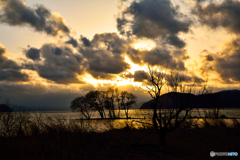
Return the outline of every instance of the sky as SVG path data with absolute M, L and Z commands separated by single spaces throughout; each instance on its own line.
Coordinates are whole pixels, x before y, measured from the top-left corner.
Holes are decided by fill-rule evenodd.
M 31 110 L 42 109 L 52 111 L 70 110 L 70 104 L 73 99 L 94 90 L 105 90 L 113 85 L 123 91 L 133 92 L 138 98 L 136 109 L 144 102 L 152 99 L 143 88 L 146 82 L 141 73 L 147 72 L 147 66 L 157 68 L 162 72 L 174 71 L 185 77 L 183 83 L 201 86 L 205 84 L 212 88 L 214 92 L 240 88 L 240 1 L 235 0 L 118 0 L 39 0 L 0 0 L 0 103 L 4 103 L 7 98 L 13 104 L 25 106 Z

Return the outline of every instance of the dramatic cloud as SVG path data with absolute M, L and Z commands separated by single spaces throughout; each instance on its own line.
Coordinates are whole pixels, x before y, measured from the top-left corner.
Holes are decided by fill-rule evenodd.
M 8 59 L 8 58 L 3 55 L 7 52 L 6 51 L 5 47 L 1 44 L 0 45 L 0 81 L 28 81 L 28 75 L 24 74 L 26 73 L 20 73 L 21 67 L 13 61 Z
M 60 33 L 64 33 L 69 34 L 70 30 L 68 26 L 66 25 L 63 17 L 62 17 L 57 13 L 52 13 L 42 5 L 37 5 L 36 8 L 32 8 L 28 7 L 26 3 L 22 0 L 0 0 L 0 23 L 5 23 L 11 26 L 21 26 L 28 25 L 35 29 L 36 31 L 43 32 L 47 33 L 48 35 L 55 36 L 59 35 Z
M 211 2 L 206 5 L 200 4 L 201 3 L 196 3 L 196 5 L 192 11 L 192 13 L 198 16 L 199 20 L 199 21 L 202 25 L 206 25 L 212 28 L 213 29 L 217 29 L 215 28 L 222 27 L 227 29 L 231 32 L 238 34 L 240 33 L 240 2 L 236 0 L 224 0 L 220 3 L 221 2 Z
M 139 2 L 133 1 L 130 6 L 123 11 L 121 17 L 117 18 L 117 27 L 120 33 L 120 34 L 124 34 L 128 35 L 133 34 L 140 38 L 144 37 L 149 38 L 157 38 L 159 37 L 167 43 L 177 47 L 181 48 L 185 46 L 185 42 L 178 37 L 179 32 L 185 32 L 185 33 L 189 32 L 189 28 L 192 22 L 187 18 L 187 16 L 179 12 L 178 7 L 173 6 L 173 4 L 168 0 L 140 0 Z
M 213 56 L 209 55 L 207 55 L 205 56 L 207 61 L 213 61 L 214 60 Z
M 92 46 L 91 45 L 90 39 L 89 41 L 86 37 L 82 36 L 80 37 L 82 38 L 80 38 L 83 43 L 84 46 L 88 47 Z
M 78 76 L 86 73 L 90 73 L 94 78 L 107 79 L 113 80 L 112 79 L 116 78 L 116 74 L 118 74 L 130 68 L 129 64 L 125 62 L 124 54 L 126 49 L 125 46 L 126 42 L 119 37 L 116 33 L 105 33 L 101 34 L 96 34 L 91 41 L 82 37 L 84 43 L 77 46 L 79 52 L 74 53 L 72 47 L 64 44 L 60 45 L 56 44 L 45 44 L 39 49 L 34 48 L 30 48 L 24 51 L 27 58 L 31 59 L 35 62 L 28 62 L 24 63 L 25 69 L 36 70 L 40 76 L 47 79 L 61 84 L 76 83 L 84 83 L 81 81 L 79 81 Z M 76 40 L 72 39 L 66 43 L 71 43 Z
M 123 55 L 125 49 L 124 45 L 124 41 L 118 37 L 119 36 L 115 33 L 105 33 L 101 34 L 96 34 L 91 41 L 92 42 L 89 41 L 86 45 L 84 41 L 84 46 L 89 46 L 87 47 L 80 47 L 79 50 L 80 52 L 87 61 L 88 67 L 88 72 L 92 74 L 93 77 L 98 78 L 111 78 L 113 77 L 109 74 L 117 74 L 122 72 L 129 68 L 130 68 L 129 64 L 125 62 Z M 87 45 L 90 44 L 92 45 Z M 105 75 L 108 74 L 110 75 Z
M 129 78 L 134 78 L 134 81 L 137 82 L 142 82 L 148 78 L 147 74 L 148 75 L 145 71 L 135 71 L 134 74 L 129 73 L 125 75 L 124 76 L 124 77 Z
M 31 48 L 28 50 L 24 50 L 25 54 L 26 52 L 26 57 L 33 60 L 34 61 L 36 61 L 41 60 L 40 56 L 40 52 L 41 50 L 35 48 Z
M 106 47 L 107 51 L 109 51 L 113 53 L 114 54 L 121 54 L 123 53 L 125 49 L 124 45 L 126 42 L 122 39 L 115 33 L 105 33 L 101 34 L 95 34 L 91 42 L 92 45 L 96 47 L 100 47 L 104 42 L 104 44 Z
M 15 70 L 10 69 L 6 70 L 0 70 L 0 81 L 26 81 L 28 80 L 28 76 L 26 74 L 20 73 L 22 72 Z
M 184 67 L 183 69 L 181 65 L 180 68 L 179 68 L 177 63 L 170 54 L 170 51 L 168 50 L 163 49 L 159 48 L 159 49 L 157 48 L 155 49 L 145 53 L 144 55 L 143 53 L 143 59 L 146 63 L 147 62 L 152 65 L 160 65 L 171 68 L 177 68 L 177 66 L 180 70 L 184 69 Z
M 70 40 L 66 41 L 67 44 L 71 44 L 73 47 L 77 47 L 78 45 L 77 39 L 76 41 L 74 38 L 70 37 Z
M 135 71 L 134 74 L 129 73 L 124 75 L 125 74 L 121 75 L 121 76 L 125 78 L 134 78 L 134 81 L 137 82 L 143 82 L 148 79 L 150 78 L 149 73 L 145 72 L 147 71 L 140 70 L 139 71 Z M 190 76 L 182 73 L 178 73 L 180 74 L 177 74 L 179 81 L 179 82 L 183 82 L 192 83 L 190 82 L 201 83 L 205 81 L 202 78 L 198 77 L 195 75 Z M 170 82 L 171 81 L 171 77 L 169 73 L 165 76 L 167 82 Z
M 200 83 L 205 82 L 203 79 L 195 75 L 187 75 L 183 73 L 179 73 L 173 72 L 174 73 L 173 75 L 178 78 L 178 80 L 181 84 L 181 82 L 194 83 L 192 82 L 196 83 Z M 168 83 L 175 80 L 173 76 L 170 75 L 172 74 L 167 74 L 166 77 L 166 79 Z
M 127 53 L 129 57 L 133 62 L 138 64 L 141 65 L 144 63 L 148 64 L 149 65 L 156 65 L 161 66 L 164 68 L 166 67 L 172 69 L 182 70 L 186 70 L 184 63 L 185 60 L 189 58 L 185 50 L 175 50 L 171 51 L 166 48 L 157 47 L 149 51 L 141 51 L 130 48 L 127 51 Z
M 32 69 L 37 71 L 40 76 L 47 79 L 61 84 L 76 83 L 82 83 L 84 82 L 78 80 L 77 76 L 82 74 L 84 70 L 83 66 L 81 66 L 83 61 L 82 55 L 78 53 L 78 54 L 73 53 L 72 49 L 67 47 L 60 47 L 55 44 L 44 44 L 41 48 L 41 56 L 45 59 L 41 62 L 36 62 L 32 64 L 25 64 L 26 69 Z M 30 52 L 34 48 L 30 48 L 27 52 Z
M 224 50 L 221 51 L 214 54 L 210 54 L 209 56 L 208 52 L 203 61 L 203 64 L 202 69 L 206 69 L 215 71 L 216 72 L 220 75 L 221 79 L 227 83 L 239 83 L 240 81 L 240 39 L 238 38 L 239 39 L 235 39 L 230 42 L 226 44 Z

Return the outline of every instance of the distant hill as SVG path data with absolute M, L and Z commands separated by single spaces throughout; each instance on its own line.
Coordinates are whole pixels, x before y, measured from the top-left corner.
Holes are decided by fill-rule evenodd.
M 222 91 L 210 94 L 202 95 L 198 95 L 182 93 L 171 92 L 160 96 L 158 103 L 158 107 L 165 109 L 173 108 L 173 106 L 182 107 L 201 108 L 240 108 L 240 90 L 225 90 L 223 91 Z M 153 104 L 155 100 L 151 100 L 149 101 L 144 103 L 140 108 L 141 109 L 152 109 L 151 104 Z M 176 102 L 176 105 L 172 104 Z
M 11 108 L 4 104 L 0 104 L 0 112 L 13 112 L 13 110 Z

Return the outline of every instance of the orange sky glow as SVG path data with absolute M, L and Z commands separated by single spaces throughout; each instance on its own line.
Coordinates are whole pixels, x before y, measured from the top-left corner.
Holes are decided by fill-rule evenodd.
M 151 97 L 142 89 L 145 84 L 144 79 L 140 76 L 140 72 L 146 72 L 149 65 L 167 74 L 173 70 L 186 77 L 188 84 L 196 83 L 200 86 L 207 83 L 216 92 L 221 90 L 240 89 L 240 40 L 239 36 L 240 30 L 239 22 L 240 17 L 237 10 L 231 11 L 231 6 L 240 6 L 240 2 L 236 0 L 219 0 L 198 2 L 194 0 L 185 0 L 181 1 L 173 0 L 143 0 L 133 1 L 105 0 L 101 1 L 95 0 L 71 0 L 67 1 L 61 0 L 12 0 L 6 1 L 0 0 L 0 96 L 2 101 L 6 98 L 10 98 L 15 103 L 36 107 L 36 103 L 47 106 L 51 110 L 69 110 L 70 101 L 75 97 L 83 95 L 92 90 L 104 90 L 111 86 L 119 87 L 120 90 L 129 90 L 138 96 L 138 107 Z M 65 97 L 56 105 L 53 99 L 59 96 Z M 224 6 L 225 10 L 219 9 Z

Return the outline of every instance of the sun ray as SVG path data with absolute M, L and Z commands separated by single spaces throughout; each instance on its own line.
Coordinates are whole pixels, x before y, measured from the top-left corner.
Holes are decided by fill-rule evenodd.
M 142 83 L 140 82 L 135 82 L 134 83 L 133 78 L 128 78 L 126 79 L 119 76 L 115 76 L 117 77 L 113 80 L 99 80 L 94 78 L 89 74 L 85 74 L 85 77 L 84 75 L 83 80 L 95 86 L 95 87 L 99 85 L 97 84 L 102 84 L 100 85 L 107 84 L 115 85 L 116 84 L 118 86 L 127 85 L 131 84 L 129 85 L 137 86 L 141 86 Z
M 144 70 L 145 70 L 147 66 L 145 65 L 141 66 L 132 62 L 126 55 L 125 58 L 125 62 L 127 62 L 131 67 L 128 71 L 132 74 L 134 74 L 135 71 Z

